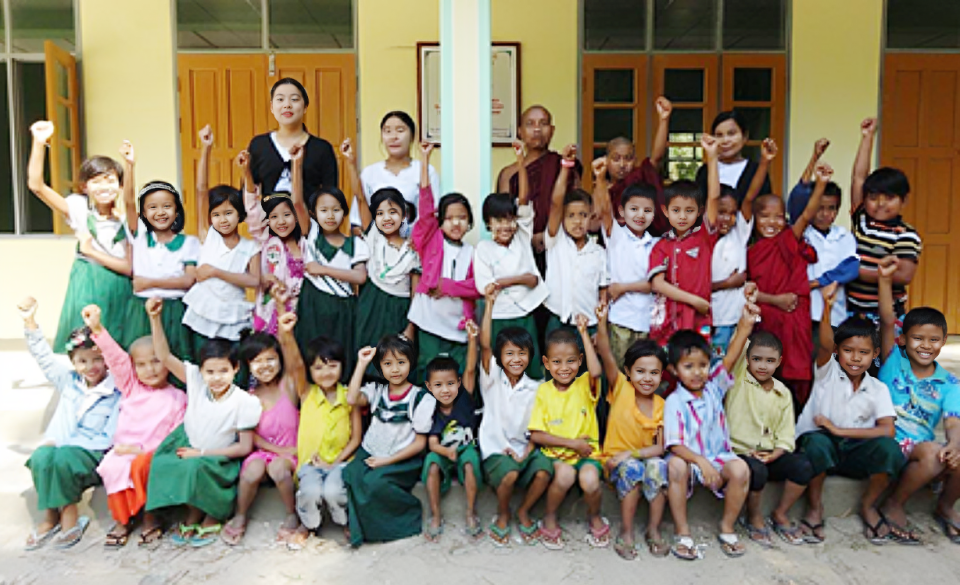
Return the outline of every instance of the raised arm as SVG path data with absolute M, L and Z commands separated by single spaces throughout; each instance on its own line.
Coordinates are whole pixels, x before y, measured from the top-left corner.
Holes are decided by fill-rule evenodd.
M 608 315 L 608 303 L 600 303 L 595 311 L 598 319 L 597 332 L 595 336 L 596 342 L 596 351 L 602 361 L 604 374 L 607 381 L 608 387 L 612 388 L 616 383 L 620 372 L 616 358 L 613 354 L 609 339 L 609 335 L 607 319 Z
M 468 320 L 465 325 L 466 330 L 468 337 L 466 360 L 462 377 L 462 385 L 467 392 L 472 395 L 475 393 L 477 372 L 478 351 L 477 351 L 479 328 L 473 320 Z
M 368 406 L 368 401 L 365 395 L 361 391 L 365 371 L 376 355 L 376 348 L 368 346 L 362 349 L 358 352 L 358 360 L 353 374 L 349 382 L 347 397 L 347 402 L 350 406 L 355 408 Z
M 723 365 L 728 372 L 733 370 L 743 351 L 750 335 L 756 322 L 756 318 L 760 313 L 760 309 L 749 297 L 744 305 L 740 320 L 737 326 L 735 333 L 728 346 L 727 351 L 723 358 Z M 754 291 L 748 291 L 745 287 L 745 295 L 748 295 Z
M 524 148 L 523 143 L 518 140 L 514 140 L 512 144 L 516 158 L 518 185 L 518 206 L 523 206 L 527 204 L 529 199 L 529 180 L 528 173 L 524 161 Z
M 30 128 L 33 139 L 27 170 L 28 188 L 51 209 L 69 217 L 69 209 L 64 197 L 46 184 L 44 180 L 45 152 L 48 142 L 55 130 L 53 123 L 48 121 L 37 121 Z
M 209 189 L 209 164 L 214 138 L 211 126 L 208 124 L 198 132 L 198 136 L 201 146 L 201 155 L 197 171 L 196 200 L 197 207 L 196 211 L 198 235 L 200 242 L 204 242 L 210 225 L 209 218 L 209 205 L 208 201 Z
M 878 266 L 879 277 L 878 284 L 878 301 L 881 326 L 881 360 L 885 360 L 896 343 L 895 334 L 895 328 L 897 317 L 894 310 L 894 301 L 892 288 L 893 284 L 893 275 L 897 272 L 898 259 L 894 256 L 887 256 L 882 258 Z
M 833 169 L 827 164 L 822 162 L 817 165 L 815 172 L 816 178 L 816 184 L 812 194 L 801 215 L 794 223 L 792 227 L 793 234 L 798 240 L 802 238 L 806 228 L 815 217 L 819 209 L 821 199 L 827 184 L 829 183 L 833 175 Z
M 563 148 L 561 168 L 552 191 L 550 211 L 548 218 L 547 232 L 550 237 L 555 237 L 559 230 L 562 222 L 563 212 L 563 202 L 566 195 L 570 169 L 574 167 L 576 163 L 577 146 L 572 143 Z
M 18 309 L 24 321 L 25 336 L 27 341 L 28 349 L 40 368 L 45 377 L 50 381 L 58 392 L 69 385 L 72 381 L 73 371 L 57 358 L 40 330 L 35 318 L 38 305 L 36 300 L 31 297 L 27 297 L 18 304 Z
M 658 117 L 658 124 L 654 139 L 651 153 L 649 158 L 652 165 L 657 169 L 665 158 L 668 144 L 669 124 L 669 120 L 672 113 L 672 104 L 665 96 L 661 96 L 656 99 L 655 104 Z
M 812 179 L 816 165 L 831 143 L 827 138 L 821 138 L 815 142 L 812 155 L 804 171 L 800 181 L 804 183 L 809 183 Z
M 124 176 L 122 186 L 122 190 L 127 226 L 130 233 L 135 236 L 137 234 L 139 217 L 136 203 L 135 166 L 136 160 L 134 147 L 130 141 L 126 140 L 121 144 L 120 151 L 122 160 Z
M 298 221 L 303 234 L 308 234 L 310 231 L 310 216 L 305 198 L 312 194 L 303 193 L 303 162 L 305 146 L 297 144 L 290 148 L 291 160 L 291 194 Z
M 171 374 L 182 382 L 186 383 L 186 374 L 184 362 L 171 353 L 161 319 L 163 304 L 162 299 L 154 297 L 146 301 L 145 308 L 149 317 L 154 349 L 158 359 L 165 365 Z
M 870 170 L 870 162 L 877 125 L 877 118 L 866 118 L 860 124 L 861 138 L 855 160 L 852 173 L 850 214 L 854 213 L 861 205 L 863 198 L 863 184 Z
M 588 319 L 586 315 L 578 314 L 576 318 L 577 329 L 583 345 L 587 368 L 590 375 L 591 390 L 594 396 L 598 396 L 600 389 L 600 385 L 598 382 L 604 370 L 595 350 L 588 328 Z
M 481 363 L 484 374 L 489 374 L 489 367 L 491 360 L 494 356 L 492 342 L 492 309 L 495 301 L 500 292 L 497 287 L 490 287 L 485 296 L 485 304 L 480 333 Z
M 611 204 L 609 192 L 609 184 L 607 178 L 607 161 L 605 156 L 596 159 L 592 162 L 591 166 L 594 178 L 594 183 L 593 198 L 601 226 L 606 237 L 611 235 L 613 227 L 614 215 L 614 211 Z
M 767 137 L 762 144 L 762 152 L 757 170 L 750 184 L 740 208 L 741 213 L 746 220 L 750 221 L 752 217 L 752 208 L 753 202 L 760 193 L 767 178 L 770 163 L 774 160 L 778 152 L 777 145 L 773 139 Z
M 706 208 L 704 214 L 704 223 L 708 226 L 716 226 L 718 211 L 718 203 L 720 195 L 720 186 L 718 160 L 718 142 L 716 138 L 708 134 L 704 133 L 701 137 L 701 145 L 702 145 L 706 162 L 708 177 L 706 199 Z
M 819 344 L 817 348 L 816 364 L 818 368 L 823 366 L 829 362 L 832 358 L 835 344 L 833 330 L 830 317 L 832 307 L 836 299 L 838 287 L 838 283 L 833 283 L 821 289 L 821 293 L 823 297 L 824 303 L 823 313 L 820 320 L 819 331 Z
M 129 356 L 111 336 L 107 330 L 102 326 L 101 311 L 100 307 L 96 305 L 88 305 L 82 309 L 81 314 L 84 323 L 91 331 L 91 336 L 100 350 L 106 364 L 116 383 L 116 387 L 124 397 L 129 396 L 137 381 L 134 369 Z
M 283 313 L 278 320 L 278 340 L 280 344 L 284 365 L 284 374 L 295 391 L 297 397 L 302 400 L 307 395 L 309 388 L 307 381 L 307 370 L 293 333 L 297 320 L 296 313 Z M 286 307 L 286 299 L 279 299 L 278 307 Z
M 360 227 L 365 234 L 373 219 L 359 175 L 355 152 L 353 148 L 351 140 L 347 137 L 340 146 L 340 151 L 344 161 L 344 165 L 351 189 L 354 195 L 354 205 L 356 205 L 360 216 Z

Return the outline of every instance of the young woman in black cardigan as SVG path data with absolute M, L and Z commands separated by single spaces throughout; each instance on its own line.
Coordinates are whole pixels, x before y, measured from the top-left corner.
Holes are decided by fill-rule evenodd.
M 736 110 L 720 112 L 715 118 L 711 127 L 711 134 L 716 137 L 719 143 L 718 151 L 720 182 L 733 188 L 739 205 L 743 200 L 757 170 L 759 162 L 743 158 L 742 151 L 748 139 L 747 123 L 744 116 Z M 696 182 L 704 196 L 707 192 L 707 170 L 705 165 L 701 165 L 696 174 Z M 769 177 L 764 180 L 760 195 L 772 193 Z
M 261 195 L 291 191 L 291 158 L 289 151 L 294 145 L 304 145 L 303 178 L 303 194 L 308 198 L 321 187 L 338 187 L 338 166 L 335 153 L 330 143 L 308 133 L 302 119 L 309 102 L 309 98 L 303 86 L 293 78 L 283 78 L 276 82 L 271 89 L 271 111 L 279 125 L 278 130 L 256 136 L 252 140 L 248 148 L 251 159 L 250 169 L 254 182 L 260 186 Z

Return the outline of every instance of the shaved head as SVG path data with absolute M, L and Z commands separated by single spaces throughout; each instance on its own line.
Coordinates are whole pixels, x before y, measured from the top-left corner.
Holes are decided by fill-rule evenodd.
M 535 104 L 525 109 L 521 115 L 520 121 L 522 126 L 528 115 L 535 111 L 539 111 L 543 113 L 546 117 L 548 124 L 552 124 L 552 115 L 549 110 L 545 107 L 539 104 Z
M 606 151 L 608 155 L 617 149 L 624 146 L 628 147 L 632 150 L 634 150 L 634 145 L 632 141 L 625 137 L 620 136 L 608 141 Z
M 130 345 L 128 353 L 132 353 L 140 351 L 148 351 L 153 352 L 154 350 L 153 341 L 151 336 L 145 336 L 137 339 Z
M 768 205 L 772 204 L 777 205 L 782 209 L 784 204 L 781 196 L 774 194 L 765 194 L 756 198 L 752 204 L 753 214 L 756 215 Z

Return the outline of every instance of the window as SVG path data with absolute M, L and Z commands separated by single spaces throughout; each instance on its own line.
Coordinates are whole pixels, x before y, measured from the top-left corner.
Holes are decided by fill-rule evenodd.
M 960 2 L 937 0 L 888 0 L 886 14 L 886 43 L 888 49 L 960 49 Z
M 64 50 L 72 52 L 76 49 L 74 0 L 0 0 L 0 56 L 0 234 L 52 233 L 54 225 L 53 213 L 27 189 L 26 170 L 32 140 L 29 128 L 33 122 L 47 118 L 44 55 L 44 40 L 51 40 Z M 9 26 L 4 28 L 4 17 L 9 18 Z
M 646 45 L 647 0 L 609 0 L 595 1 L 587 0 L 584 4 L 584 49 L 592 51 L 611 51 L 644 50 Z
M 177 0 L 178 47 L 182 50 L 242 50 L 261 51 L 311 49 L 354 49 L 353 0 Z
M 713 50 L 716 44 L 716 3 L 712 0 L 655 0 L 654 11 L 654 48 L 661 50 Z

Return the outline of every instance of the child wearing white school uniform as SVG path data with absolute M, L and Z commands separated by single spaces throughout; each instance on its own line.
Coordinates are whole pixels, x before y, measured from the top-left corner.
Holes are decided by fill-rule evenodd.
M 484 309 L 492 312 L 492 337 L 496 337 L 500 330 L 507 327 L 519 327 L 536 334 L 536 325 L 533 312 L 542 304 L 550 293 L 541 278 L 536 265 L 531 245 L 534 221 L 534 208 L 528 201 L 528 183 L 526 169 L 523 163 L 523 145 L 515 141 L 514 148 L 518 161 L 519 193 L 518 202 L 514 203 L 512 196 L 507 193 L 492 194 L 485 199 L 483 206 L 483 219 L 493 239 L 478 242 L 474 256 L 474 279 L 478 292 L 485 294 L 490 290 L 497 290 L 496 302 Z M 542 374 L 536 337 L 527 373 L 530 377 L 539 378 Z

